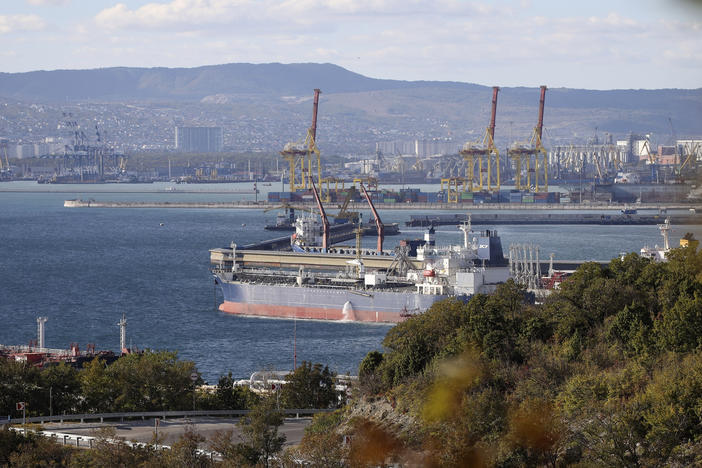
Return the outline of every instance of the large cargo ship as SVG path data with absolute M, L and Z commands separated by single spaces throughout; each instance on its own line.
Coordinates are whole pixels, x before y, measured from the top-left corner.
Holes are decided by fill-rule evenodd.
M 216 282 L 221 288 L 225 301 L 218 307 L 222 312 L 252 316 L 326 320 L 395 323 L 415 314 L 422 313 L 435 302 L 450 297 L 466 300 L 476 293 L 488 293 L 510 277 L 509 268 L 503 253 L 500 239 L 496 231 L 472 231 L 469 222 L 459 227 L 464 233 L 464 242 L 460 245 L 436 246 L 432 233 L 426 233 L 424 241 L 415 244 L 403 241 L 393 252 L 347 247 L 332 247 L 327 249 L 311 246 L 291 251 L 238 250 L 235 243 L 228 248 L 211 250 L 211 261 Z

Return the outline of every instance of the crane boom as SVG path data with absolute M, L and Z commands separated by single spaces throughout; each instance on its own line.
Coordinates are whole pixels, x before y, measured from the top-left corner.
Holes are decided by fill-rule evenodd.
M 537 133 L 539 140 L 539 145 L 542 139 L 543 120 L 544 114 L 545 96 L 547 88 L 544 84 L 540 88 L 540 96 L 539 109 L 537 129 Z
M 310 129 L 311 134 L 313 141 L 316 141 L 317 117 L 318 113 L 319 99 L 319 95 L 322 91 L 319 89 L 314 89 L 313 110 L 312 123 Z
M 361 189 L 369 205 L 373 215 L 378 235 L 377 245 L 377 249 L 378 253 L 382 253 L 382 250 L 384 238 L 384 226 L 363 184 L 359 183 Z
M 317 203 L 322 221 L 323 227 L 323 236 L 322 243 L 323 251 L 327 251 L 328 246 L 330 229 L 328 220 L 322 203 L 313 180 L 311 180 L 312 188 L 314 197 Z
M 492 107 L 490 125 L 488 130 L 490 135 L 490 143 L 494 146 L 494 137 L 496 117 L 497 101 L 498 93 L 500 88 L 494 85 L 493 90 Z

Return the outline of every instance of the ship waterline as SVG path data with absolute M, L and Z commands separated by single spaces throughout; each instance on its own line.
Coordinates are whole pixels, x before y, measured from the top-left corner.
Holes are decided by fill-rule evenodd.
M 384 291 L 373 291 L 317 288 L 301 286 L 296 287 L 255 284 L 227 281 L 218 277 L 218 282 L 222 289 L 224 301 L 219 308 L 222 312 L 240 315 L 277 318 L 382 323 L 397 323 L 413 315 L 423 312 L 436 302 L 449 297 L 448 295 L 423 295 L 406 292 Z M 468 299 L 467 295 L 458 299 Z

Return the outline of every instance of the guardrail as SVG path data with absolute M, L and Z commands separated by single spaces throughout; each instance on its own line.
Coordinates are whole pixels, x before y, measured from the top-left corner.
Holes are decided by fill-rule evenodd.
M 55 442 L 65 446 L 68 445 L 78 448 L 90 449 L 94 448 L 96 441 L 100 439 L 93 436 L 64 433 L 52 431 L 30 431 L 42 435 Z M 120 442 L 130 447 L 145 447 L 150 446 L 158 450 L 170 450 L 172 446 L 160 444 L 153 444 L 126 440 L 117 438 L 119 439 L 103 439 L 112 444 Z M 213 460 L 221 460 L 221 454 L 214 451 L 202 449 L 197 449 L 196 452 Z M 26 429 L 16 427 L 11 429 L 20 432 L 28 433 Z
M 87 420 L 104 422 L 104 420 L 125 419 L 135 419 L 160 418 L 164 420 L 170 418 L 204 416 L 242 416 L 250 413 L 252 410 L 191 410 L 187 411 L 162 411 L 140 412 L 102 413 L 92 413 L 65 415 L 47 416 L 39 416 L 23 418 L 14 418 L 4 421 L 0 421 L 0 423 L 12 424 L 35 423 L 74 421 L 79 421 L 82 423 Z M 282 409 L 281 412 L 287 416 L 294 416 L 299 418 L 301 415 L 306 416 L 334 411 L 334 409 Z

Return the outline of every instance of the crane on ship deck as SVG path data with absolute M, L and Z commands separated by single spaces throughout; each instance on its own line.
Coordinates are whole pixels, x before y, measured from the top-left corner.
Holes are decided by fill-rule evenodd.
M 370 197 L 363 184 L 361 182 L 359 185 L 361 190 L 369 205 L 374 218 L 378 235 L 377 242 L 377 250 L 379 254 L 382 253 L 383 244 L 384 238 L 384 226 Z
M 329 244 L 329 240 L 330 230 L 329 222 L 324 209 L 321 199 L 314 183 L 314 180 L 310 180 L 311 184 L 311 188 L 313 192 L 314 197 L 319 209 L 322 222 L 323 231 L 322 232 L 322 244 L 323 252 L 327 252 Z
M 348 191 L 342 205 L 340 206 L 339 211 L 336 215 L 333 215 L 336 220 L 343 219 L 349 220 L 354 223 L 358 221 L 360 217 L 359 212 L 353 211 L 348 211 L 348 207 L 350 202 L 354 197 L 356 193 L 355 186 L 351 186 Z

